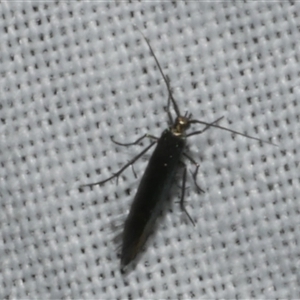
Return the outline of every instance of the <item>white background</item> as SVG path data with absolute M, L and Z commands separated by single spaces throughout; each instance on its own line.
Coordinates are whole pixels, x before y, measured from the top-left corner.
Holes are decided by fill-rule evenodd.
M 300 252 L 299 153 L 300 81 L 299 77 L 300 37 L 300 4 L 283 2 L 248 3 L 154 2 L 119 3 L 93 1 L 68 3 L 38 2 L 2 2 L 0 8 L 0 166 L 0 298 L 96 299 L 261 298 L 300 298 Z M 189 139 L 189 150 L 194 159 L 200 163 L 199 183 L 206 193 L 198 196 L 189 177 L 186 199 L 188 211 L 197 224 L 194 228 L 181 212 L 178 204 L 180 173 L 171 193 L 172 204 L 167 207 L 147 245 L 129 274 L 121 276 L 115 237 L 120 231 L 150 153 L 135 164 L 136 179 L 129 168 L 120 178 L 118 185 L 113 181 L 92 189 L 78 190 L 79 185 L 104 179 L 141 151 L 142 146 L 118 147 L 111 142 L 110 135 L 122 142 L 133 141 L 146 132 L 158 136 L 167 126 L 167 116 L 164 110 L 168 95 L 166 87 L 146 44 L 133 24 L 137 25 L 149 40 L 173 89 L 175 97 L 182 112 L 189 111 L 195 118 L 210 122 L 224 115 L 221 125 L 276 143 L 279 147 L 261 143 L 212 128 L 204 134 Z

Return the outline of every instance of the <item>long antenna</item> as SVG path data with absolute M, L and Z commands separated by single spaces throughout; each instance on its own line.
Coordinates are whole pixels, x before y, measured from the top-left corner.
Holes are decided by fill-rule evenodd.
M 278 145 L 271 142 L 254 137 L 238 132 L 234 130 L 232 130 L 228 128 L 213 124 L 207 123 L 203 121 L 195 120 L 191 120 L 189 121 L 192 125 L 192 123 L 197 123 L 208 126 L 221 129 L 232 133 L 235 134 L 243 136 L 248 138 L 251 139 L 265 143 L 273 145 L 278 147 Z M 198 131 L 185 135 L 187 136 L 187 137 L 198 134 Z
M 172 102 L 174 109 L 176 113 L 177 117 L 180 117 L 181 115 L 178 107 L 173 97 L 169 84 L 169 82 L 163 72 L 160 65 L 158 60 L 154 53 L 154 52 L 148 40 L 139 28 L 135 25 L 133 25 L 140 33 L 143 37 L 147 44 L 149 48 L 151 53 L 155 60 L 161 74 L 164 80 L 168 90 L 170 98 Z M 169 104 L 169 99 L 168 102 Z

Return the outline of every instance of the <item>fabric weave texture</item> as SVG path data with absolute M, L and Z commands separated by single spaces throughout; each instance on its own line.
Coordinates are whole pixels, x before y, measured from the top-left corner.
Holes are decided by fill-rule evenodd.
M 300 200 L 299 152 L 300 84 L 299 74 L 300 40 L 300 3 L 278 2 L 164 2 L 158 1 L 129 3 L 104 1 L 77 2 L 10 2 L 2 1 L 0 5 L 0 92 L 0 299 L 7 299 L 259 299 L 300 299 Z M 220 125 L 277 144 L 278 147 L 211 128 L 201 135 L 189 138 L 187 151 L 200 165 L 197 181 L 205 193 L 197 194 L 189 171 L 186 194 L 186 207 L 197 226 L 193 227 L 178 205 L 182 173 L 180 167 L 165 208 L 149 241 L 130 272 L 125 276 L 121 274 L 116 237 L 120 232 L 151 151 L 134 164 L 134 172 L 129 168 L 120 177 L 101 186 L 79 190 L 79 185 L 105 179 L 140 152 L 150 141 L 131 147 L 120 147 L 111 142 L 111 136 L 120 142 L 132 142 L 145 133 L 159 136 L 168 125 L 165 109 L 168 92 L 158 68 L 144 40 L 134 26 L 138 27 L 148 39 L 166 75 L 182 113 L 191 112 L 195 119 L 211 122 L 224 115 Z M 193 171 L 194 165 L 187 161 L 188 168 Z

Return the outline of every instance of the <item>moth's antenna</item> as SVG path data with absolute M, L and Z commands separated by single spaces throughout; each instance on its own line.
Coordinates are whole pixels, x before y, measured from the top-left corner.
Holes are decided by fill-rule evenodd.
M 169 94 L 169 98 L 170 98 L 177 116 L 178 117 L 182 116 L 181 115 L 178 107 L 174 99 L 170 88 L 168 79 L 167 79 L 162 70 L 158 60 L 154 53 L 154 52 L 148 40 L 139 28 L 135 25 L 133 25 L 140 33 L 146 42 L 149 48 L 151 53 L 155 60 L 161 74 L 164 80 L 168 90 Z
M 273 145 L 278 147 L 278 145 L 271 142 L 254 137 L 238 132 L 234 130 L 232 130 L 228 128 L 213 124 L 208 123 L 203 121 L 195 120 L 191 120 L 188 122 L 192 123 L 190 124 L 197 123 L 208 126 L 221 129 L 232 133 L 235 134 L 240 135 L 246 137 L 250 139 L 256 140 L 261 142 Z M 185 135 L 188 137 L 194 135 L 195 135 L 199 132 L 198 131 Z

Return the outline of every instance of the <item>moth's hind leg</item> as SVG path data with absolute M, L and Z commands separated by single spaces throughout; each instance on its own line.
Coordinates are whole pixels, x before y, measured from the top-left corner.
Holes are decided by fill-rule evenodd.
M 186 177 L 187 169 L 186 165 L 182 162 L 183 166 L 184 166 L 182 180 L 181 192 L 180 205 L 181 210 L 185 213 L 193 225 L 195 226 L 195 223 L 186 209 L 185 204 L 184 206 L 184 201 L 186 186 Z
M 191 170 L 191 174 L 195 185 L 198 193 L 200 194 L 201 193 L 205 193 L 205 191 L 198 185 L 197 181 L 196 177 L 197 178 L 198 171 L 200 166 L 193 158 L 186 153 L 183 153 L 183 155 L 187 158 L 195 165 L 195 169 L 193 173 Z

